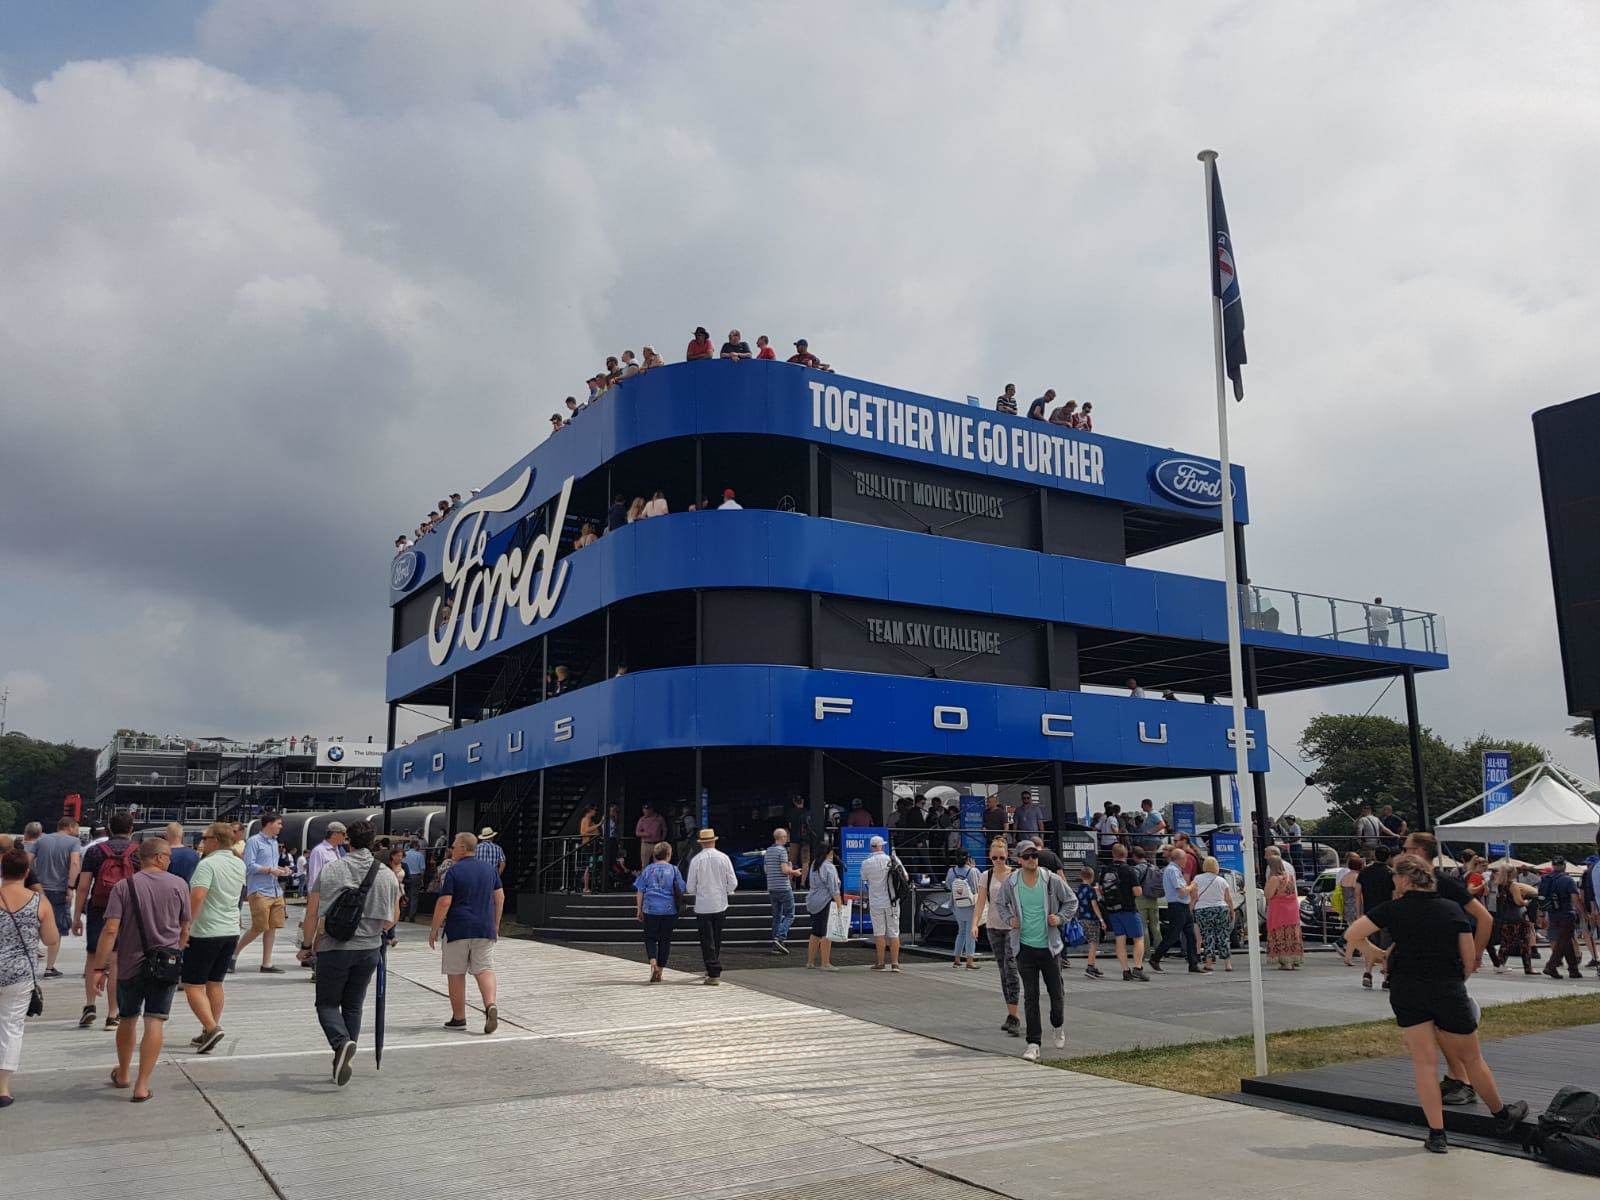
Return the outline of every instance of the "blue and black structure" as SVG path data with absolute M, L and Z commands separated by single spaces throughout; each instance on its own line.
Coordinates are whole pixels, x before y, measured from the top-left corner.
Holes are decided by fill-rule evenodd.
M 781 363 L 708 361 L 659 368 L 616 385 L 394 561 L 386 689 L 392 744 L 396 705 L 431 706 L 448 715 L 446 727 L 387 753 L 382 774 L 385 804 L 448 803 L 454 829 L 493 824 L 511 860 L 507 881 L 521 895 L 553 891 L 583 807 L 616 807 L 627 836 L 644 804 L 715 824 L 728 850 L 758 847 L 789 806 L 808 804 L 818 829 L 826 806 L 861 799 L 881 818 L 886 781 L 915 779 L 1034 784 L 1050 795 L 1057 829 L 1075 823 L 1073 785 L 1208 776 L 1215 782 L 1233 770 L 1229 685 L 1223 583 L 1132 566 L 1140 554 L 1220 532 L 1221 479 L 1216 461 Z M 1268 752 L 1259 695 L 1446 668 L 1442 626 L 1433 614 L 1245 585 L 1249 761 L 1263 805 Z M 673 512 L 615 528 L 587 547 L 574 548 L 584 522 L 603 531 L 612 501 L 661 491 Z M 1234 467 L 1235 518 L 1249 520 L 1244 471 Z M 741 508 L 720 507 L 727 488 Z

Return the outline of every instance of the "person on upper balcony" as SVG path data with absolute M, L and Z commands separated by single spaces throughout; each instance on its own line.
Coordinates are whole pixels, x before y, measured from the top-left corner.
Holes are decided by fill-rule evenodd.
M 724 360 L 737 361 L 747 360 L 751 358 L 752 354 L 748 343 L 744 341 L 738 329 L 731 329 L 728 335 L 728 339 L 721 348 L 719 357 Z
M 574 396 L 568 396 L 565 400 L 564 404 L 568 414 L 566 419 L 568 422 L 580 411 L 580 406 Z
M 1389 628 L 1393 615 L 1391 608 L 1384 605 L 1381 597 L 1376 597 L 1371 605 L 1364 605 L 1369 646 L 1389 646 Z
M 1077 401 L 1069 399 L 1051 413 L 1049 419 L 1050 423 L 1071 428 L 1076 427 L 1077 415 Z
M 708 332 L 702 325 L 695 329 L 693 339 L 688 345 L 685 357 L 686 361 L 692 361 L 710 359 L 714 357 L 714 350 Z
M 636 360 L 633 350 L 624 350 L 621 356 L 620 371 L 620 376 L 623 380 L 639 373 L 642 368 Z
M 996 400 L 996 411 L 1013 415 L 1018 415 L 1018 408 L 1016 396 L 1016 387 L 1014 383 L 1006 384 L 1002 393 Z
M 744 507 L 736 501 L 734 489 L 728 488 L 724 488 L 722 495 L 722 501 L 718 508 L 720 510 L 740 510 Z
M 1126 684 L 1130 698 L 1143 699 L 1146 697 L 1145 690 L 1140 686 L 1136 678 L 1129 677 Z
M 755 356 L 758 360 L 775 361 L 777 356 L 765 334 L 757 336 L 757 352 Z
M 646 371 L 656 367 L 665 366 L 665 360 L 650 346 L 644 346 L 642 350 L 643 362 L 641 370 Z
M 1047 420 L 1050 407 L 1056 397 L 1055 389 L 1047 389 L 1045 393 L 1031 402 L 1026 414 L 1029 419 L 1043 421 Z
M 551 433 L 557 432 L 561 431 L 565 423 L 563 417 L 558 413 L 552 413 L 549 419 L 551 424 Z
M 1076 428 L 1085 431 L 1093 431 L 1092 411 L 1093 407 L 1092 402 L 1084 402 L 1078 414 Z
M 786 361 L 790 363 L 824 371 L 832 371 L 831 366 L 822 362 L 819 358 L 809 351 L 808 339 L 802 338 L 793 343 L 797 352 Z

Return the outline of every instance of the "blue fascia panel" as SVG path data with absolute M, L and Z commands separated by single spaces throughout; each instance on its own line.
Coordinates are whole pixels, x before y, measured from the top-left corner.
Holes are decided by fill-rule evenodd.
M 1227 740 L 1232 708 L 1095 694 L 788 667 L 734 665 L 674 668 L 622 676 L 461 729 L 441 732 L 387 753 L 383 769 L 383 796 L 390 801 L 610 754 L 689 747 L 768 746 L 1107 764 L 1141 764 L 1197 773 L 1232 771 L 1235 761 Z M 1249 757 L 1251 771 L 1267 771 L 1265 714 L 1252 708 L 1245 714 L 1255 745 Z M 819 715 L 819 697 L 830 709 Z
M 1143 569 L 773 511 L 682 512 L 625 526 L 561 561 L 569 567 L 565 588 L 550 618 L 525 625 L 508 612 L 499 638 L 470 651 L 458 643 L 440 666 L 431 663 L 424 637 L 388 656 L 385 698 L 398 701 L 462 669 L 622 600 L 654 593 L 709 587 L 770 588 L 921 604 L 958 611 L 1067 622 L 1078 626 L 1218 643 L 1225 640 L 1225 584 L 1216 581 Z M 1412 649 L 1246 629 L 1242 641 L 1267 648 L 1436 670 L 1448 667 L 1447 656 Z
M 491 494 L 508 486 L 528 467 L 533 475 L 526 496 L 509 512 L 489 515 L 482 526 L 491 536 L 558 494 L 566 478 L 583 479 L 623 452 L 653 442 L 705 434 L 744 434 L 788 437 L 1121 502 L 1134 506 L 1216 521 L 1220 530 L 1220 508 L 1215 504 L 1187 504 L 1175 499 L 1156 482 L 1158 467 L 1181 460 L 1218 470 L 1215 460 L 1150 445 L 1063 428 L 860 380 L 779 363 L 714 361 L 678 364 L 659 368 L 614 387 L 482 490 Z M 880 438 L 875 425 L 865 434 L 820 426 L 812 385 L 884 401 L 905 411 L 928 415 L 932 449 Z M 1017 466 L 1008 459 L 1019 439 L 1053 437 L 1098 456 L 1099 480 Z M 391 589 L 391 605 L 439 574 L 449 522 L 420 539 L 415 549 L 422 565 L 404 590 Z M 1244 469 L 1234 465 L 1235 514 L 1240 523 L 1249 520 Z M 1002 446 L 1008 461 L 995 462 L 987 447 Z

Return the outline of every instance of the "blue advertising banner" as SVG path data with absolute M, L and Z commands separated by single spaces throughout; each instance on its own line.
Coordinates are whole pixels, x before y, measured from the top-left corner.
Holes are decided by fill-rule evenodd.
M 871 853 L 870 842 L 873 837 L 879 837 L 888 842 L 888 829 L 880 827 L 856 827 L 846 826 L 840 830 L 840 855 L 843 866 L 842 879 L 842 889 L 846 895 L 858 895 L 862 892 L 861 877 L 861 865 Z
M 963 794 L 960 798 L 960 827 L 962 831 L 962 845 L 965 850 L 973 855 L 976 862 L 983 864 L 986 860 L 985 836 L 983 832 L 983 818 L 986 805 L 986 797 Z
M 1173 826 L 1174 832 L 1186 834 L 1192 836 L 1196 835 L 1196 806 L 1192 803 L 1173 803 Z
M 699 827 L 702 829 L 710 827 L 710 817 L 709 790 L 702 787 L 699 799 Z
M 1241 801 L 1237 775 L 1229 776 L 1229 783 L 1231 796 L 1232 816 L 1232 822 L 1237 825 L 1242 825 Z
M 1512 773 L 1512 763 L 1510 751 L 1484 751 L 1482 755 L 1482 768 L 1483 790 L 1489 794 L 1485 796 L 1484 809 L 1486 814 L 1495 810 L 1512 800 L 1512 789 L 1508 781 Z M 1509 842 L 1491 842 L 1486 844 L 1486 853 L 1491 860 L 1509 856 L 1513 850 Z
M 1225 869 L 1230 869 L 1242 874 L 1244 870 L 1243 838 L 1241 833 L 1218 831 L 1211 835 L 1211 854 L 1218 860 L 1218 864 Z

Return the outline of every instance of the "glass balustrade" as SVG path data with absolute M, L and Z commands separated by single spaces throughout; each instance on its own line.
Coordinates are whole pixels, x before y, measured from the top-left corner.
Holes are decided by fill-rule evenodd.
M 1447 652 L 1443 619 L 1434 613 L 1408 609 L 1377 600 L 1360 601 L 1248 584 L 1241 586 L 1241 616 L 1243 628 L 1366 645 L 1408 649 L 1441 655 Z

